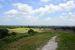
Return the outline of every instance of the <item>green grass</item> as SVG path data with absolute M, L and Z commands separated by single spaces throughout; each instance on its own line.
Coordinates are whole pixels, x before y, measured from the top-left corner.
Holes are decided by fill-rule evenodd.
M 41 47 L 45 44 L 46 44 L 46 42 L 55 34 L 53 33 L 54 34 L 50 33 L 41 33 L 43 34 L 39 34 L 34 36 L 30 38 L 30 40 L 25 41 L 28 43 L 24 43 L 27 45 L 23 45 L 20 49 L 19 47 L 19 50 L 36 50 L 36 48 L 40 48 Z
M 38 28 L 16 28 L 12 29 L 7 29 L 11 32 L 22 33 L 24 33 L 28 31 L 29 29 L 33 29 L 35 31 L 40 32 L 42 31 Z
M 55 35 L 55 33 L 49 32 L 44 32 L 42 33 L 38 33 L 33 36 L 29 36 L 25 38 L 19 39 L 21 40 L 16 41 L 4 46 L 4 47 L 0 49 L 2 50 L 36 50 L 36 48 L 38 48 L 44 45 L 45 43 L 46 45 L 46 43 L 51 37 Z
M 58 38 L 57 39 L 58 43 L 58 47 L 57 50 L 75 50 L 75 34 L 74 33 L 70 33 L 60 32 Z
M 12 42 L 16 41 L 25 37 L 27 37 L 29 36 L 25 33 L 22 34 L 12 35 L 6 37 L 2 39 L 0 39 L 0 49 L 1 50 L 1 48 L 4 48 L 2 47 Z
M 34 30 L 38 32 L 39 33 L 35 33 L 37 34 L 31 36 L 25 33 L 26 32 L 30 29 L 28 28 L 17 28 L 13 29 L 9 29 L 10 32 L 15 32 L 18 34 L 13 36 L 14 35 L 10 36 L 9 36 L 5 38 L 4 37 L 1 41 L 0 39 L 0 50 L 36 50 L 36 48 L 40 48 L 44 45 L 46 44 L 46 43 L 52 36 L 57 35 L 57 37 L 56 41 L 58 42 L 58 46 L 57 50 L 75 50 L 75 34 L 70 32 L 63 32 L 51 31 L 51 33 L 49 29 L 49 31 L 45 30 L 43 30 L 44 32 L 40 32 L 41 30 L 40 29 L 36 29 L 32 28 Z M 45 31 L 46 31 L 47 32 L 45 32 Z
M 28 28 L 17 28 L 13 29 L 7 29 L 11 32 L 22 33 L 24 33 L 28 31 L 30 29 Z

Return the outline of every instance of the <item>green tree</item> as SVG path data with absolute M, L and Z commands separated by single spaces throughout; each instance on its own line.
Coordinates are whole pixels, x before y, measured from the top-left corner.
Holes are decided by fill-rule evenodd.
M 9 35 L 8 33 L 8 29 L 0 29 L 0 38 L 3 38 Z

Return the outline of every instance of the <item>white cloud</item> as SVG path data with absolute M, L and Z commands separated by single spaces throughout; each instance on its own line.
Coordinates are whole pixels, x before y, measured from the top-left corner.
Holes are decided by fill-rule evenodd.
M 12 5 L 16 7 L 16 9 L 18 9 L 20 11 L 28 13 L 31 13 L 32 11 L 32 6 L 31 6 L 27 4 L 17 3 Z
M 68 13 L 66 16 L 62 16 L 54 17 L 49 17 L 44 20 L 44 24 L 45 23 L 48 25 L 59 25 L 64 26 L 62 25 L 70 26 L 74 26 L 75 24 L 75 15 L 70 12 L 71 14 Z
M 51 13 L 56 12 L 60 11 L 58 12 L 62 11 L 71 10 L 73 8 L 75 8 L 75 4 L 73 0 L 69 1 L 65 3 L 61 3 L 57 5 L 51 4 L 43 6 L 45 7 L 36 8 L 38 9 L 33 9 L 33 7 L 27 4 L 17 3 L 12 5 L 16 7 L 15 8 L 4 13 L 7 15 L 14 16 L 16 17 L 12 17 L 13 19 L 16 18 L 16 20 L 21 20 L 18 22 L 22 22 L 23 20 L 23 23 L 31 24 L 40 25 L 72 25 L 75 21 L 75 15 L 73 13 L 69 12 L 67 15 L 63 16 L 62 15 L 57 17 L 53 17 L 47 16 L 44 15 Z M 45 16 L 45 18 L 40 18 L 44 16 Z M 64 14 L 65 14 L 65 13 L 64 12 Z M 60 15 L 60 14 L 59 13 L 59 15 Z M 75 24 L 74 23 L 74 25 L 75 25 Z
M 65 3 L 61 3 L 57 5 L 52 4 L 46 5 L 43 7 L 41 7 L 32 11 L 35 11 L 33 12 L 37 14 L 44 15 L 46 13 L 52 13 L 58 11 L 63 11 L 72 10 L 70 9 L 75 8 L 75 4 L 74 1 L 69 1 Z
M 75 2 L 72 0 L 70 1 L 69 1 L 66 3 L 61 3 L 60 2 L 59 7 L 61 7 L 61 9 L 65 10 L 75 8 Z
M 63 9 L 63 11 L 68 10 L 74 8 L 75 8 L 75 4 L 74 1 L 69 1 L 65 3 L 61 3 L 57 5 L 51 4 L 43 6 L 45 7 L 36 8 L 38 9 L 33 9 L 33 7 L 27 4 L 18 3 L 14 4 L 13 4 L 18 11 L 30 14 L 34 13 L 35 14 L 41 14 L 50 13 L 58 11 L 62 11 Z
M 40 0 L 41 2 L 48 3 L 50 1 L 48 0 Z
M 13 16 L 17 14 L 19 12 L 17 10 L 14 9 L 10 10 L 4 13 L 10 16 Z

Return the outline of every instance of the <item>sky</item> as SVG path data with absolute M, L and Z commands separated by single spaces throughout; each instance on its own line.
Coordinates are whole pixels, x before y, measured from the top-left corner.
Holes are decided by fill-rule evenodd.
M 0 0 L 0 25 L 38 25 L 53 26 L 75 26 L 75 0 Z

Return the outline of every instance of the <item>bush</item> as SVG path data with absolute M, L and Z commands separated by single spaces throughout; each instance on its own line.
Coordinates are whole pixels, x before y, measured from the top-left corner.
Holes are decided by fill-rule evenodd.
M 0 39 L 5 37 L 9 35 L 8 33 L 8 29 L 0 29 Z
M 12 32 L 11 35 L 16 35 L 16 33 L 14 32 Z
M 36 32 L 32 29 L 28 30 L 28 32 L 29 35 L 34 35 L 35 33 Z

